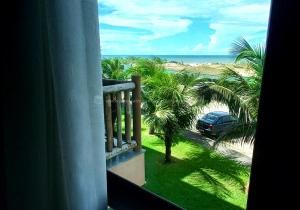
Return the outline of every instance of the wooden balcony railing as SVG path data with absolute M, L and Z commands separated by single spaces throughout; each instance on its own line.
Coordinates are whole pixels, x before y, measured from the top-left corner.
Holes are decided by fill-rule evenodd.
M 131 81 L 111 80 L 107 79 L 103 79 L 104 110 L 105 114 L 106 147 L 106 158 L 109 159 L 119 154 L 127 151 L 133 149 L 136 151 L 140 151 L 141 147 L 141 80 L 140 76 L 132 76 Z M 125 133 L 122 132 L 122 126 L 123 118 L 125 123 Z M 124 117 L 121 117 L 123 113 Z M 131 125 L 133 127 L 131 130 Z

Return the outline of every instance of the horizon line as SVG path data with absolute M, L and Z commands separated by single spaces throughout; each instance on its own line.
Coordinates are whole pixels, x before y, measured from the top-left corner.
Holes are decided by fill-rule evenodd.
M 191 54 L 101 54 L 101 56 L 235 56 L 237 55 L 227 54 L 203 54 L 199 55 Z

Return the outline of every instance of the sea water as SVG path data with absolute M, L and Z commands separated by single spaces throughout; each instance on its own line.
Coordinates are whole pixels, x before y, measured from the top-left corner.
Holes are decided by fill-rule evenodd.
M 102 55 L 102 59 L 109 58 L 125 58 L 132 57 L 151 58 L 158 57 L 169 62 L 175 61 L 176 62 L 187 64 L 191 64 L 218 63 L 226 64 L 235 62 L 234 61 L 235 57 L 234 55 Z

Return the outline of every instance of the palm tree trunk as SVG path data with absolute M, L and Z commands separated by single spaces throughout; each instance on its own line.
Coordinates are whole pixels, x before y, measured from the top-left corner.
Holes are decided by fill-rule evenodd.
M 152 135 L 153 135 L 155 131 L 155 128 L 152 124 L 149 129 L 149 134 Z
M 165 161 L 166 163 L 170 163 L 171 161 L 171 152 L 172 140 L 172 136 L 167 134 L 165 136 Z

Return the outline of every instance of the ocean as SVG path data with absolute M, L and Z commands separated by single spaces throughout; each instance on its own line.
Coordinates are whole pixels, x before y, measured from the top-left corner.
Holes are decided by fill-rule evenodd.
M 116 57 L 117 58 L 136 57 L 149 58 L 158 57 L 164 60 L 170 61 L 174 61 L 186 64 L 192 64 L 211 63 L 221 63 L 225 64 L 234 62 L 235 56 L 233 55 L 102 55 L 102 59 L 108 58 L 112 58 Z

